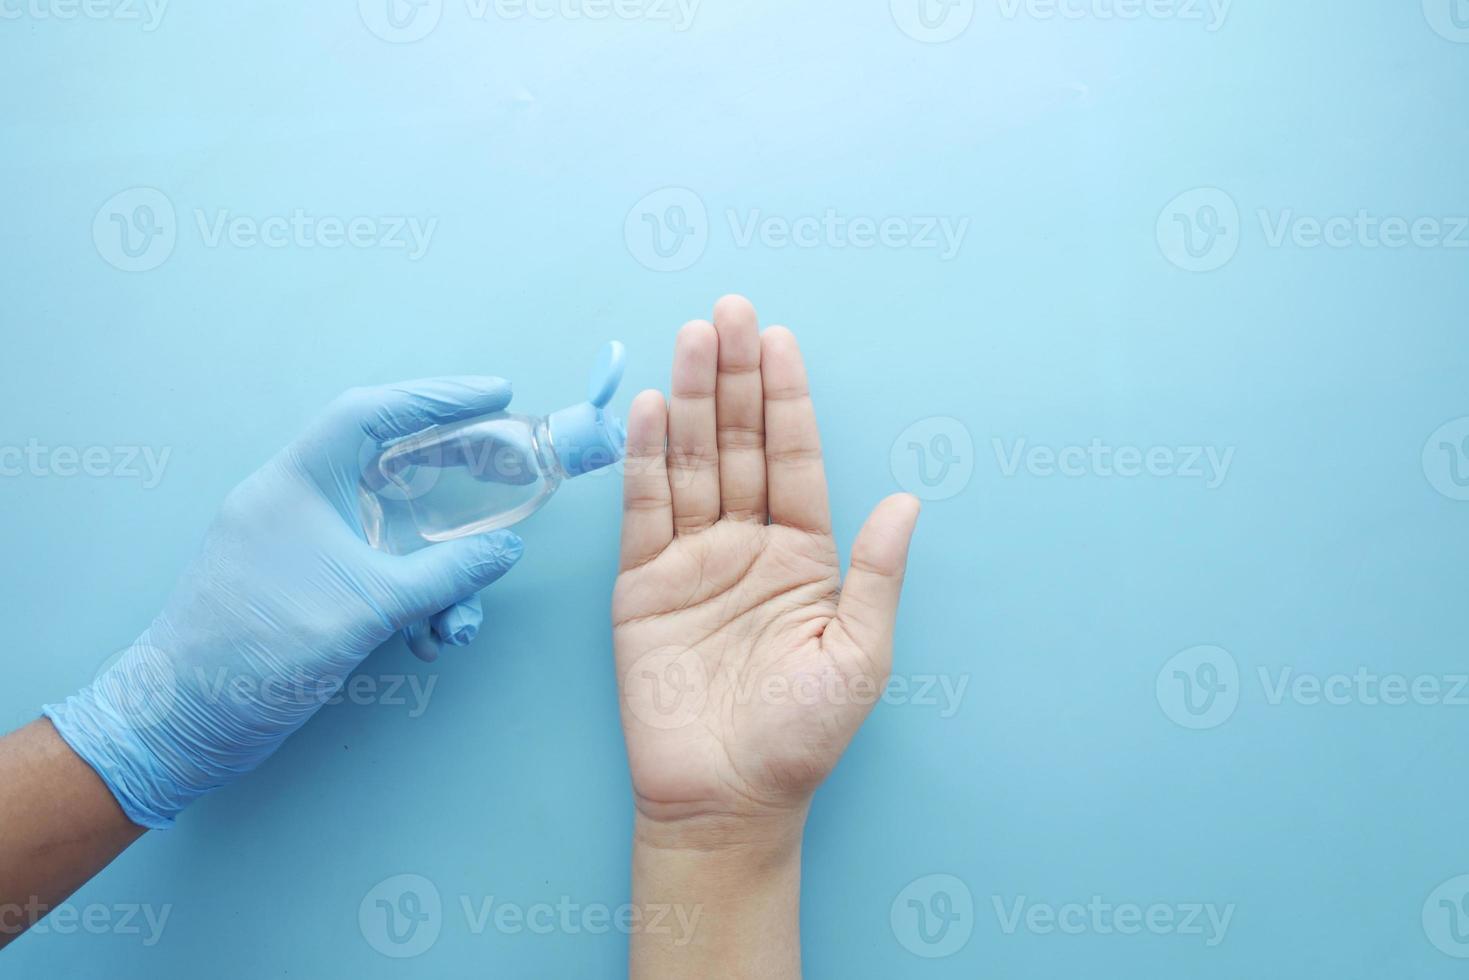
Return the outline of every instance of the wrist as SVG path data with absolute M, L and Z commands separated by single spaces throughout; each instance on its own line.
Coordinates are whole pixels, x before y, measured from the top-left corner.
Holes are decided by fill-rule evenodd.
M 149 642 L 145 633 L 89 685 L 59 703 L 44 705 L 43 712 L 64 742 L 96 772 L 132 823 L 151 830 L 171 827 L 179 813 L 204 790 L 198 787 L 199 770 L 170 747 L 179 741 L 174 729 L 181 715 L 179 678 L 167 657 Z
M 657 822 L 640 813 L 635 820 L 632 868 L 634 905 L 650 912 L 672 912 L 664 917 L 689 925 L 681 933 L 646 931 L 633 935 L 630 950 L 631 975 L 639 977 L 711 976 L 777 978 L 800 976 L 799 911 L 801 846 L 805 807 L 800 812 L 756 818 L 705 817 Z
M 753 814 L 707 814 L 669 819 L 655 818 L 640 810 L 636 813 L 633 838 L 635 850 L 649 855 L 680 856 L 686 857 L 698 855 L 710 859 L 725 857 L 754 868 L 777 865 L 798 859 L 809 806 L 803 804 L 797 808 Z

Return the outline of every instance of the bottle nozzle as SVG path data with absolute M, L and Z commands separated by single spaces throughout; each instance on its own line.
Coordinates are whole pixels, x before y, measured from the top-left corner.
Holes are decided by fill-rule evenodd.
M 626 353 L 623 343 L 611 341 L 602 348 L 589 380 L 587 401 L 552 413 L 548 419 L 552 446 L 567 477 L 574 477 L 615 463 L 621 459 L 625 450 L 626 433 L 623 421 L 607 412 L 606 408 L 619 386 L 625 366 Z

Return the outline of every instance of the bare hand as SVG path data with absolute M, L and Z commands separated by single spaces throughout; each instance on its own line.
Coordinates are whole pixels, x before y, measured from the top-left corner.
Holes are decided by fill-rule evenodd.
M 677 337 L 670 404 L 656 390 L 640 393 L 630 409 L 621 568 L 613 603 L 615 649 L 622 692 L 623 722 L 639 816 L 666 827 L 792 815 L 803 821 L 808 799 L 837 761 L 880 693 L 890 671 L 893 632 L 907 551 L 920 506 L 912 496 L 896 494 L 878 504 L 856 539 L 844 583 L 832 534 L 819 436 L 800 350 L 790 330 L 775 326 L 760 334 L 754 309 L 740 296 L 720 300 L 712 321 L 687 324 Z

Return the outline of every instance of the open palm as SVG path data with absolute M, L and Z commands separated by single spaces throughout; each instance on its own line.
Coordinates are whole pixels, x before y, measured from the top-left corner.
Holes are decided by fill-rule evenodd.
M 613 602 L 614 639 L 630 765 L 639 810 L 653 820 L 756 815 L 801 806 L 832 768 L 881 692 L 890 668 L 892 635 L 908 546 L 919 508 L 915 498 L 898 494 L 879 503 L 857 538 L 844 584 L 832 533 L 818 431 L 799 347 L 790 331 L 776 326 L 760 334 L 755 310 L 741 297 L 726 297 L 716 305 L 713 322 L 694 321 L 677 336 L 670 403 L 654 390 L 636 398 L 629 415 L 621 571 Z

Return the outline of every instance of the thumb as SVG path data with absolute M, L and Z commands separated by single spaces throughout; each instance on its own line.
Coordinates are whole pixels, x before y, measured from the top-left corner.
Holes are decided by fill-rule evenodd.
M 448 423 L 504 409 L 511 400 L 511 385 L 501 378 L 484 376 L 453 376 L 414 380 L 373 388 L 357 389 L 341 397 L 327 413 L 339 422 L 358 429 L 381 443 L 414 434 L 432 425 Z
M 511 531 L 499 531 L 439 543 L 397 559 L 396 581 L 399 589 L 398 627 L 428 619 L 485 588 L 505 574 L 523 554 L 523 541 Z
M 920 511 L 919 500 L 908 494 L 895 494 L 881 501 L 865 522 L 853 545 L 848 573 L 842 588 L 835 623 L 863 656 L 867 666 L 885 677 L 891 665 L 892 639 L 911 537 Z
M 322 468 L 318 478 L 331 480 L 338 469 L 352 470 L 364 464 L 363 453 L 438 424 L 447 424 L 502 410 L 509 404 L 512 395 L 510 382 L 490 376 L 456 376 L 422 379 L 375 387 L 355 388 L 343 393 L 311 424 L 300 441 L 306 450 L 299 455 Z

